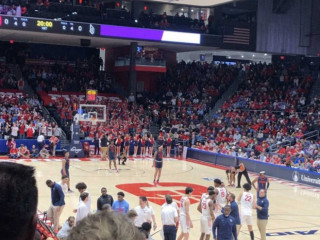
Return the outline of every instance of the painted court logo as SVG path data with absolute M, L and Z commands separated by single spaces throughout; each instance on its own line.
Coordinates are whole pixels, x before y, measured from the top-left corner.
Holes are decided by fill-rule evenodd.
M 207 192 L 207 187 L 199 185 L 186 183 L 166 182 L 164 183 L 160 183 L 159 185 L 155 186 L 151 184 L 147 183 L 142 183 L 124 184 L 116 185 L 116 187 L 122 190 L 137 196 L 146 196 L 150 202 L 152 202 L 161 206 L 165 201 L 165 195 L 170 194 L 175 201 L 178 202 L 180 201 L 181 197 L 185 195 L 185 187 L 193 187 L 193 193 L 190 199 L 190 204 L 198 203 L 203 193 Z

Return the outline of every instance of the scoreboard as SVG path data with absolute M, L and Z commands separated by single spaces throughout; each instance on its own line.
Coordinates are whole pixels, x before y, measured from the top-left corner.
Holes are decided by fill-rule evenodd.
M 33 18 L 25 17 L 16 17 L 12 16 L 0 15 L 0 29 L 20 30 L 25 31 L 43 32 L 63 34 L 73 35 L 90 36 L 100 36 L 100 25 L 87 23 L 66 21 L 62 20 L 42 19 Z

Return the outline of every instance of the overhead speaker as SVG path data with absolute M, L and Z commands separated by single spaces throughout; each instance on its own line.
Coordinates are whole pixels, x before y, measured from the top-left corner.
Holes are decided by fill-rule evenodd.
M 89 39 L 80 39 L 80 46 L 87 47 L 91 45 L 91 40 Z

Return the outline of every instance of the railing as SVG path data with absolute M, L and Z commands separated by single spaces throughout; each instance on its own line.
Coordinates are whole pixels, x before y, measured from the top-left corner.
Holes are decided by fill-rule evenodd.
M 309 132 L 303 135 L 303 138 L 307 140 L 308 139 L 317 137 L 318 139 L 319 135 L 319 130 L 316 130 Z
M 255 160 L 254 160 L 226 155 L 188 148 L 186 155 L 189 158 L 195 159 L 203 162 L 207 162 L 215 165 L 219 165 L 227 167 L 237 165 L 243 163 L 248 171 L 258 173 L 261 171 L 265 171 L 266 175 L 286 180 L 313 186 L 320 187 L 320 173 L 303 170 L 296 168 L 288 167 L 280 165 L 276 165 L 271 163 L 267 163 Z
M 163 67 L 166 66 L 166 61 L 164 60 L 153 59 L 143 58 L 136 58 L 136 66 L 159 66 Z M 130 59 L 128 58 L 118 58 L 115 62 L 115 67 L 130 66 Z

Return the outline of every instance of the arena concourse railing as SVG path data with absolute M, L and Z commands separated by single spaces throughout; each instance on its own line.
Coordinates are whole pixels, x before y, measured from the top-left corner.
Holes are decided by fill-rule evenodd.
M 265 171 L 268 176 L 286 180 L 291 181 L 297 183 L 304 184 L 317 187 L 320 187 L 320 173 L 308 171 L 290 167 L 276 165 L 259 161 L 226 155 L 214 153 L 197 149 L 187 148 L 186 157 L 204 162 L 211 163 L 215 165 L 224 166 L 226 167 L 233 166 L 243 163 L 248 171 L 258 173 L 261 171 Z

